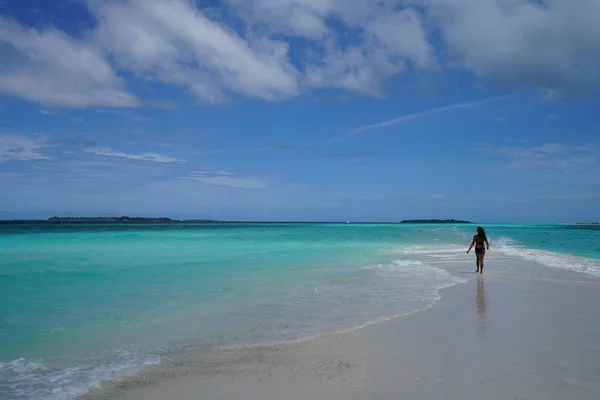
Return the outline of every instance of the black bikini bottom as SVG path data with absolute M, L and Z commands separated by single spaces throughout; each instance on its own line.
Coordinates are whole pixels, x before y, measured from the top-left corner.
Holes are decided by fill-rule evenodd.
M 475 252 L 476 254 L 480 253 L 481 254 L 485 253 L 485 248 L 483 247 L 481 248 L 475 248 Z

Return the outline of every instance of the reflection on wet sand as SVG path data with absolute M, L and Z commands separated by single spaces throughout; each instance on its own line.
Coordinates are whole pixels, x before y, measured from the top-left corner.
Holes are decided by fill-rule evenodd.
M 480 338 L 487 338 L 488 326 L 487 322 L 486 309 L 486 302 L 485 287 L 484 278 L 481 274 L 477 278 L 477 287 L 476 306 L 477 312 L 479 316 L 479 334 Z

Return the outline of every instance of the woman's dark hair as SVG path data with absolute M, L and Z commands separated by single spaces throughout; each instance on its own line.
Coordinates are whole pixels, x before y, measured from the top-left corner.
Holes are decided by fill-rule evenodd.
M 480 226 L 478 226 L 477 229 L 477 234 L 485 240 L 487 237 L 484 229 Z

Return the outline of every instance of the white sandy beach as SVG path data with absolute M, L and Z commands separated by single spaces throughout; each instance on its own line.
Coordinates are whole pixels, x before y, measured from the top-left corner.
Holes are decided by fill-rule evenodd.
M 443 290 L 442 299 L 429 309 L 345 333 L 330 334 L 305 342 L 188 354 L 86 395 L 83 399 L 172 400 L 204 399 L 208 400 L 401 399 L 444 399 L 453 400 L 476 399 L 557 399 L 598 400 L 600 394 L 600 279 L 578 273 L 546 267 L 512 258 L 499 256 L 488 257 L 484 276 L 474 274 L 472 264 L 452 263 L 443 265 L 450 273 L 469 278 L 469 282 Z

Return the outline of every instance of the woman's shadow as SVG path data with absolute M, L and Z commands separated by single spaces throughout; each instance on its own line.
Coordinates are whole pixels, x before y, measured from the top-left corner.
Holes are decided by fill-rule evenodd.
M 483 275 L 478 275 L 477 280 L 476 308 L 479 318 L 479 323 L 478 327 L 479 333 L 479 337 L 483 339 L 487 339 L 488 327 L 486 312 L 486 303 L 487 301 L 485 293 L 485 284 Z

